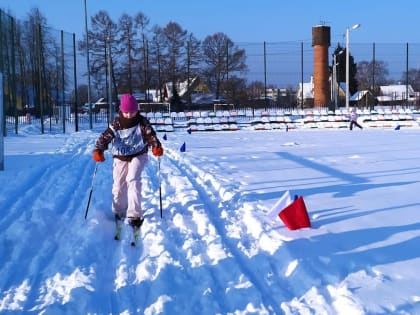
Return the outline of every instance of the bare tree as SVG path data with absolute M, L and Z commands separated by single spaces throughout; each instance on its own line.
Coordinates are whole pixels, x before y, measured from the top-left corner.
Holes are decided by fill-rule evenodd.
M 113 22 L 109 15 L 106 11 L 99 11 L 98 13 L 91 17 L 91 26 L 88 32 L 90 53 L 92 57 L 90 59 L 90 71 L 93 79 L 97 81 L 92 83 L 97 86 L 97 88 L 103 91 L 102 95 L 106 95 L 108 81 L 110 81 L 113 86 L 114 94 L 116 94 L 117 88 L 114 69 L 116 65 L 114 63 L 118 60 L 116 56 L 118 55 L 119 51 L 118 40 L 117 35 L 118 31 L 117 24 Z M 86 41 L 84 40 L 79 41 L 79 49 L 84 55 L 86 47 Z M 110 53 L 111 80 L 108 80 L 108 73 L 107 69 L 108 63 L 108 53 Z M 109 48 L 111 51 L 107 52 Z
M 121 56 L 124 61 L 122 62 L 123 66 L 121 70 L 125 78 L 121 84 L 128 86 L 128 92 L 133 93 L 135 87 L 142 89 L 146 91 L 146 98 L 148 94 L 147 91 L 149 88 L 149 55 L 148 48 L 147 27 L 149 23 L 149 19 L 141 12 L 136 14 L 134 18 L 130 17 L 126 14 L 122 16 L 119 23 L 121 35 L 120 39 L 122 44 L 121 51 Z
M 160 36 L 162 43 L 163 52 L 160 54 L 164 61 L 163 65 L 167 67 L 164 70 L 169 76 L 172 83 L 172 93 L 173 99 L 171 99 L 171 105 L 174 111 L 182 111 L 182 105 L 179 99 L 176 83 L 183 78 L 182 71 L 183 64 L 182 59 L 186 55 L 185 48 L 185 44 L 187 33 L 180 25 L 174 22 L 169 22 L 161 31 Z
M 359 84 L 359 89 L 363 90 L 368 89 L 372 91 L 377 89 L 378 86 L 387 84 L 388 82 L 387 77 L 389 72 L 387 65 L 384 61 L 376 61 L 374 62 L 362 61 L 357 64 L 357 71 L 356 78 Z
M 21 87 L 22 95 L 22 100 L 25 104 L 29 106 L 34 101 L 30 97 L 29 89 L 31 76 L 29 76 L 30 70 L 29 71 L 30 66 L 28 58 L 28 53 L 27 55 L 24 42 L 24 29 L 22 24 L 18 22 L 16 30 L 17 29 L 15 41 L 15 50 L 17 54 L 18 66 L 18 74 L 17 81 Z
M 121 89 L 127 90 L 128 93 L 133 94 L 133 64 L 135 59 L 136 49 L 136 44 L 135 39 L 137 32 L 134 26 L 133 18 L 127 14 L 123 14 L 119 20 L 118 26 L 120 34 L 119 40 L 120 46 L 119 54 L 122 58 L 121 59 L 119 74 L 119 88 Z M 126 56 L 124 58 L 122 56 Z
M 182 29 L 180 25 L 174 22 L 169 22 L 162 30 L 164 48 L 166 52 L 166 57 L 168 61 L 168 69 L 167 69 L 171 76 L 171 81 L 175 84 L 179 78 L 180 80 L 180 75 L 183 64 L 180 59 L 185 55 L 185 44 L 187 36 L 187 31 Z
M 199 74 L 199 64 L 202 59 L 201 48 L 201 43 L 192 33 L 188 34 L 188 39 L 186 45 L 186 53 L 185 64 L 184 68 L 186 71 L 185 73 L 187 80 L 188 87 L 190 87 L 193 78 Z M 188 105 L 191 105 L 191 99 L 190 88 L 188 88 L 186 97 Z
M 411 84 L 412 88 L 413 86 L 414 91 L 420 91 L 420 69 L 418 69 L 412 68 L 408 70 L 408 74 L 405 70 L 402 76 L 401 81 L 405 83 L 403 84 Z
M 165 69 L 165 59 L 162 54 L 163 50 L 162 43 L 163 33 L 162 28 L 158 26 L 154 26 L 152 30 L 153 36 L 150 43 L 148 52 L 149 60 L 149 81 L 151 86 L 155 86 L 158 94 L 156 97 L 158 97 L 159 101 L 162 102 L 164 95 L 163 86 L 167 79 L 163 70 Z
M 221 85 L 224 80 L 228 79 L 229 75 L 235 72 L 244 72 L 248 69 L 245 63 L 246 56 L 245 51 L 234 46 L 234 44 L 226 34 L 222 33 L 216 33 L 211 36 L 207 36 L 203 42 L 202 46 L 204 62 L 207 66 L 204 69 L 203 73 L 211 87 L 215 90 L 216 98 L 219 98 L 221 91 Z
M 250 99 L 257 99 L 261 97 L 264 93 L 264 82 L 260 81 L 254 81 L 250 83 L 247 89 L 248 90 L 248 94 Z
M 62 62 L 57 60 L 58 56 L 62 54 L 57 51 L 58 43 L 52 39 L 48 29 L 46 19 L 37 8 L 33 8 L 28 15 L 23 27 L 24 33 L 24 47 L 27 51 L 29 60 L 25 63 L 29 64 L 29 70 L 31 74 L 30 87 L 35 93 L 34 99 L 35 107 L 35 113 L 42 115 L 46 113 L 51 114 L 51 108 L 53 100 L 51 92 L 58 90 L 63 83 L 60 76 L 57 75 L 57 71 L 63 67 Z M 58 102 L 58 92 L 55 101 Z
M 223 92 L 227 101 L 236 105 L 242 101 L 247 101 L 248 97 L 246 90 L 246 81 L 244 78 L 240 78 L 233 76 L 227 80 L 223 81 L 222 86 Z
M 146 91 L 146 98 L 148 101 L 148 91 L 150 88 L 151 76 L 150 72 L 149 59 L 149 42 L 147 34 L 150 21 L 148 17 L 140 12 L 135 15 L 134 20 L 134 25 L 140 38 L 139 37 L 140 44 L 137 49 L 138 59 L 137 57 L 138 62 L 137 66 L 139 79 L 138 85 Z

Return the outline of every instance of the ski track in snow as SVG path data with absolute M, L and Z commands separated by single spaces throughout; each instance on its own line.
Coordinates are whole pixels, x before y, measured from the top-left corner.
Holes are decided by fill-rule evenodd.
M 115 225 L 111 211 L 112 157 L 106 152 L 106 162 L 99 164 L 87 221 L 84 217 L 94 169 L 91 154 L 98 133 L 83 132 L 68 138 L 59 151 L 24 155 L 15 158 L 37 160 L 37 165 L 17 172 L 21 180 L 4 187 L 1 202 L 8 209 L 0 220 L 2 235 L 0 270 L 0 312 L 7 314 L 27 312 L 39 314 L 76 314 L 82 310 L 87 314 L 222 314 L 226 312 L 234 314 L 308 314 L 324 312 L 328 314 L 365 314 L 360 301 L 351 293 L 357 286 L 356 279 L 365 279 L 368 285 L 390 281 L 377 270 L 348 259 L 345 253 L 334 258 L 342 261 L 331 265 L 331 253 L 309 253 L 311 238 L 302 238 L 292 242 L 275 231 L 272 225 L 266 224 L 263 215 L 243 193 L 244 181 L 214 176 L 206 163 L 194 163 L 177 150 L 168 146 L 161 160 L 161 170 L 159 178 L 158 160 L 150 154 L 143 178 L 143 208 L 146 218 L 137 247 L 129 246 L 132 238 L 131 228 L 126 224 L 120 241 L 114 241 Z M 159 184 L 162 188 L 163 218 L 159 215 Z M 222 168 L 224 156 L 211 167 Z M 17 241 L 26 245 L 14 246 Z
M 291 258 L 286 246 L 282 246 L 274 255 L 265 255 L 254 251 L 259 245 L 259 236 L 251 237 L 244 218 L 247 214 L 241 207 L 241 196 L 239 188 L 231 187 L 221 190 L 222 184 L 215 179 L 205 171 L 198 168 L 192 164 L 179 162 L 179 157 L 170 159 L 180 171 L 181 176 L 188 178 L 189 183 L 198 194 L 197 202 L 207 207 L 208 218 L 215 227 L 222 246 L 227 252 L 227 257 L 232 257 L 232 265 L 225 270 L 238 270 L 241 274 L 221 283 L 233 283 L 239 279 L 248 282 L 246 292 L 238 292 L 239 297 L 243 294 L 248 297 L 250 301 L 257 301 L 266 307 L 258 310 L 263 313 L 282 313 L 279 301 L 291 298 L 290 293 L 285 288 L 293 292 L 295 287 L 299 293 L 299 286 L 296 286 L 296 278 L 288 279 L 299 265 L 298 261 Z M 260 264 L 262 270 L 273 270 L 264 276 L 254 269 Z M 231 192 L 237 190 L 233 198 L 226 198 L 223 192 L 227 190 Z M 309 275 L 301 270 L 299 275 L 308 281 Z M 254 228 L 260 223 L 254 219 L 251 223 Z M 238 236 L 232 237 L 230 231 Z M 223 217 L 221 211 L 227 214 Z M 249 256 L 243 254 L 249 252 Z M 224 301 L 222 296 L 220 300 Z
M 178 222 L 179 230 L 175 231 L 170 227 L 171 233 L 169 238 L 177 240 L 175 251 L 170 256 L 180 257 L 181 265 L 188 265 L 187 272 L 191 264 L 191 257 L 194 253 L 194 247 L 209 248 L 213 251 L 217 246 L 220 257 L 196 257 L 197 265 L 203 264 L 198 268 L 207 268 L 209 276 L 201 289 L 208 294 L 218 294 L 216 299 L 221 306 L 220 309 L 231 308 L 238 304 L 242 294 L 246 295 L 249 300 L 262 300 L 264 305 L 277 312 L 279 311 L 278 306 L 258 280 L 258 276 L 247 267 L 247 258 L 237 249 L 238 240 L 229 238 L 225 229 L 220 223 L 221 210 L 231 214 L 235 212 L 236 199 L 229 202 L 223 202 L 223 196 L 218 195 L 218 190 L 213 187 L 215 180 L 207 173 L 192 166 L 187 167 L 185 163 L 180 163 L 178 158 L 169 153 L 164 161 L 171 164 L 168 168 L 174 173 L 186 180 L 178 181 L 179 185 L 171 185 L 179 188 L 174 191 L 175 196 L 182 196 L 188 190 L 192 196 L 185 196 L 176 202 L 187 203 L 182 207 L 174 206 L 173 209 L 186 209 L 183 213 L 172 213 L 174 224 Z M 249 282 L 246 292 L 237 293 L 228 285 L 240 281 Z M 223 259 L 224 270 L 213 266 L 218 262 Z M 185 307 L 192 303 L 186 295 Z M 199 305 L 196 310 L 206 309 L 206 305 Z M 208 310 L 214 310 L 214 306 L 209 306 Z M 182 257 L 182 254 L 187 254 L 187 257 Z M 188 240 L 183 244 L 184 239 Z M 231 216 L 231 220 L 236 219 Z
M 88 159 L 80 157 L 78 150 L 85 146 L 85 143 L 80 143 L 69 153 L 71 157 L 60 158 L 60 155 L 45 155 L 45 163 L 32 174 L 27 175 L 31 178 L 39 178 L 30 182 L 37 183 L 31 187 L 26 187 L 16 190 L 24 195 L 17 198 L 15 194 L 10 194 L 5 203 L 9 210 L 0 222 L 0 226 L 6 234 L 4 248 L 4 252 L 8 254 L 10 259 L 2 260 L 7 263 L 1 267 L 4 273 L 11 276 L 1 278 L 1 287 L 9 287 L 14 283 L 25 283 L 29 289 L 28 301 L 37 300 L 41 303 L 37 306 L 21 303 L 23 308 L 37 310 L 60 298 L 53 297 L 55 291 L 65 291 L 64 286 L 55 288 L 52 292 L 48 292 L 48 283 L 54 278 L 59 279 L 60 275 L 49 274 L 54 271 L 54 257 L 60 254 L 60 249 L 67 246 L 69 241 L 73 241 L 75 235 L 79 241 L 73 244 L 75 250 L 81 244 L 84 238 L 72 230 L 75 213 L 74 209 L 80 206 L 80 197 L 85 194 L 86 187 L 82 184 L 86 182 L 85 178 L 89 175 L 84 167 Z M 18 279 L 13 276 L 13 264 L 18 261 L 20 273 L 28 275 L 27 279 Z M 12 246 L 16 242 L 22 242 L 27 246 L 17 247 Z M 62 302 L 68 298 L 68 292 L 62 292 Z M 79 266 L 71 266 L 72 269 L 78 270 Z M 8 230 L 15 231 L 15 234 L 8 233 Z M 79 169 L 84 173 L 78 174 Z M 30 295 L 37 295 L 36 299 Z M 62 183 L 63 177 L 67 180 Z M 61 263 L 62 257 L 57 260 Z
M 277 259 L 256 252 L 259 240 L 249 235 L 241 222 L 241 217 L 247 209 L 241 209 L 240 194 L 232 185 L 224 189 L 222 183 L 204 170 L 186 163 L 178 153 L 169 149 L 162 159 L 161 183 L 163 198 L 163 220 L 159 215 L 159 184 L 157 160 L 150 154 L 143 180 L 143 203 L 146 219 L 138 246 L 134 248 L 130 247 L 131 234 L 130 227 L 125 225 L 122 241 L 113 241 L 114 223 L 110 210 L 111 196 L 99 196 L 98 192 L 109 191 L 112 183 L 112 158 L 106 154 L 107 160 L 98 167 L 88 218 L 84 221 L 84 213 L 92 179 L 94 165 L 91 160 L 91 153 L 97 134 L 91 134 L 89 138 L 73 139 L 74 143 L 67 143 L 58 155 L 46 153 L 40 157 L 41 166 L 25 173 L 23 183 L 37 183 L 30 187 L 13 185 L 4 203 L 9 210 L 0 221 L 0 227 L 5 234 L 2 253 L 4 258 L 0 264 L 3 276 L 0 280 L 0 287 L 5 289 L 0 297 L 3 304 L 15 305 L 15 309 L 44 313 L 64 312 L 70 314 L 82 309 L 102 314 L 127 312 L 131 314 L 160 312 L 183 313 L 217 314 L 225 310 L 252 309 L 261 314 L 281 313 L 278 300 L 286 294 L 281 281 L 272 281 L 276 277 L 281 278 L 285 270 Z M 272 265 L 273 273 L 269 275 L 257 274 L 255 264 Z M 14 264 L 19 264 L 21 278 L 13 276 Z M 13 242 L 24 242 L 25 246 L 14 248 Z M 188 287 L 202 293 L 190 295 Z M 21 191 L 19 198 L 11 191 Z M 67 262 L 66 268 L 59 266 L 63 261 Z M 90 299 L 80 298 L 88 292 Z M 66 275 L 56 270 L 67 270 Z

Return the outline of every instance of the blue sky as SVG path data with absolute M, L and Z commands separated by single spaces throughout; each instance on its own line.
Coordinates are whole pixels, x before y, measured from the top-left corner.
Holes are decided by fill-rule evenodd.
M 236 43 L 257 42 L 311 41 L 311 30 L 314 25 L 323 24 L 331 26 L 331 43 L 344 42 L 344 35 L 346 27 L 359 23 L 363 26 L 356 31 L 351 31 L 351 41 L 355 43 L 419 43 L 420 20 L 415 5 L 415 1 L 409 0 L 392 1 L 384 0 L 380 2 L 361 0 L 344 1 L 310 0 L 291 1 L 271 0 L 218 0 L 206 1 L 194 0 L 86 0 L 88 15 L 93 15 L 100 10 L 106 10 L 116 22 L 123 13 L 134 15 L 140 11 L 150 18 L 151 25 L 165 26 L 170 21 L 177 22 L 185 29 L 193 33 L 200 40 L 219 31 L 228 35 Z M 34 7 L 38 7 L 47 19 L 49 25 L 57 29 L 75 33 L 79 39 L 84 30 L 84 0 L 2 0 L 0 7 L 18 18 L 22 18 Z M 350 5 L 346 11 L 346 3 Z

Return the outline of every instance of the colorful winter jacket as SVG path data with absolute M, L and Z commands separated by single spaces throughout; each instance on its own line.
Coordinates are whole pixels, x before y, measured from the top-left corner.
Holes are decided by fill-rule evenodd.
M 114 120 L 111 126 L 108 127 L 100 136 L 96 142 L 95 147 L 96 150 L 104 151 L 107 150 L 110 143 L 112 144 L 111 151 L 113 157 L 125 161 L 130 161 L 135 156 L 148 152 L 148 147 L 161 147 L 161 144 L 156 135 L 156 133 L 147 118 L 146 118 L 139 113 L 137 115 L 131 118 L 125 118 L 121 115 Z

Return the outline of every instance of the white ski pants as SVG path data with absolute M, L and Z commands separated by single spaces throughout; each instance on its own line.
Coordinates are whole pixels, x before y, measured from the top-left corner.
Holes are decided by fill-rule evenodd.
M 113 197 L 112 206 L 112 211 L 117 214 L 123 215 L 126 213 L 126 217 L 142 217 L 141 198 L 142 200 L 142 185 L 141 178 L 142 172 L 148 160 L 148 154 L 146 153 L 134 157 L 130 162 L 122 161 L 114 157 L 113 166 L 113 182 L 112 193 Z

